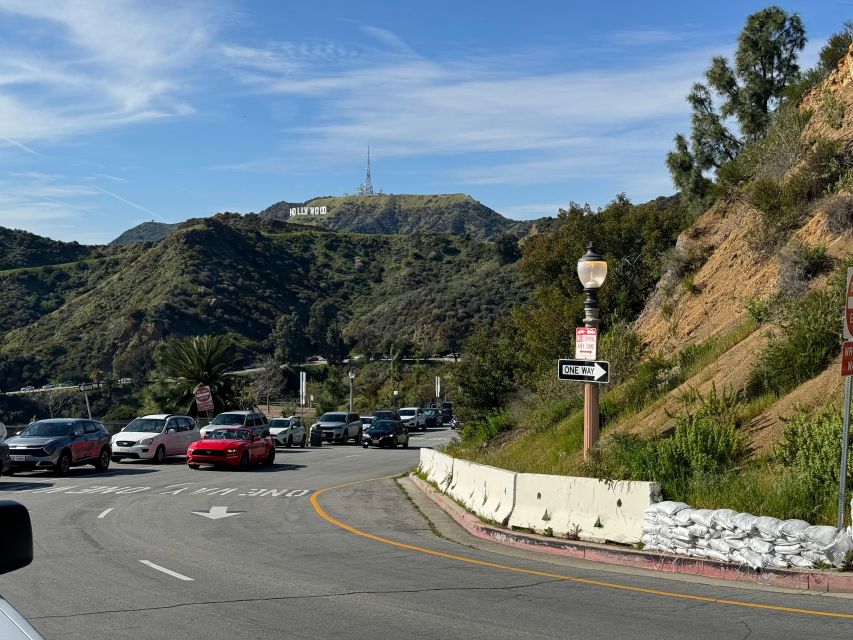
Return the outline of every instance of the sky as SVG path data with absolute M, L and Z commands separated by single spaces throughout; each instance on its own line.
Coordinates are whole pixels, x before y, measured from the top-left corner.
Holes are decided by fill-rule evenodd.
M 606 3 L 570 0 L 389 2 L 377 0 L 306 2 L 287 0 L 0 0 L 0 224 L 67 241 L 102 244 L 143 221 L 177 222 L 222 211 L 257 212 L 278 201 L 301 202 L 316 196 L 352 193 L 363 180 L 367 148 L 371 150 L 373 185 L 387 193 L 465 193 L 508 217 L 520 219 L 554 215 L 573 201 L 602 207 L 623 191 L 635 203 L 674 192 L 663 161 L 676 133 L 689 131 L 689 109 L 684 97 L 715 55 L 732 56 L 746 16 L 768 5 L 762 2 L 720 0 L 708 2 L 612 0 Z M 802 17 L 809 40 L 800 66 L 812 66 L 824 41 L 853 16 L 853 2 L 805 1 L 777 3 Z

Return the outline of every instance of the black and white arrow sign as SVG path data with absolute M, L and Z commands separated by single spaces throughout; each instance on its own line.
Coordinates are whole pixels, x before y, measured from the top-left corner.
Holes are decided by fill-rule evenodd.
M 609 362 L 603 361 L 591 361 L 562 359 L 558 361 L 558 378 L 561 380 L 567 380 L 598 383 L 605 383 L 609 382 Z
M 215 520 L 241 514 L 242 512 L 228 512 L 228 506 L 212 506 L 207 512 L 195 511 L 191 512 L 191 513 Z

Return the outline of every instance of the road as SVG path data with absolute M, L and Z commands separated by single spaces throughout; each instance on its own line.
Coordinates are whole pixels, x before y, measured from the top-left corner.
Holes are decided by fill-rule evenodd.
M 186 638 L 469 638 L 656 638 L 849 638 L 853 632 L 853 599 L 750 589 L 741 584 L 707 584 L 519 551 L 471 539 L 420 496 L 411 495 L 423 513 L 391 477 L 416 465 L 419 446 L 434 446 L 451 436 L 442 430 L 414 435 L 410 450 L 365 450 L 353 445 L 279 450 L 275 467 L 244 472 L 191 470 L 179 461 L 158 466 L 137 462 L 115 465 L 101 475 L 88 468 L 73 469 L 67 479 L 36 473 L 2 479 L 0 496 L 26 503 L 33 518 L 36 558 L 31 566 L 0 578 L 0 592 L 49 639 Z M 430 524 L 446 535 L 438 538 Z

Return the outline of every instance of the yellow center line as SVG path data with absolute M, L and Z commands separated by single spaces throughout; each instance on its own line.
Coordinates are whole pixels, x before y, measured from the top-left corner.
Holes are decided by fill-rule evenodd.
M 374 541 L 404 549 L 478 566 L 575 583 L 671 598 L 741 607 L 826 617 L 853 619 L 853 613 L 842 613 L 747 602 L 665 591 L 547 572 L 480 560 L 474 558 L 452 554 L 392 540 L 360 530 L 329 515 L 319 503 L 318 497 L 326 492 L 362 483 L 391 478 L 394 476 L 381 477 L 342 484 L 318 490 L 311 495 L 310 501 L 317 514 L 322 518 L 332 524 L 351 533 Z

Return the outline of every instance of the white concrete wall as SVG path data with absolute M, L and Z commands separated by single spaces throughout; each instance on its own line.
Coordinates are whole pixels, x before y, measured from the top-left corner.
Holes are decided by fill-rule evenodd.
M 446 491 L 451 482 L 453 473 L 454 459 L 450 456 L 436 451 L 432 449 L 420 448 L 420 468 L 425 473 L 428 480 L 436 484 L 442 491 Z
M 636 543 L 641 537 L 645 509 L 651 504 L 660 500 L 660 488 L 657 483 L 629 481 L 607 482 L 592 478 L 530 474 L 518 474 L 516 481 L 516 505 L 509 522 L 511 527 L 526 528 L 541 533 L 550 528 L 555 536 L 563 536 L 579 527 L 578 534 L 580 539 L 595 541 L 612 541 L 622 543 Z
M 460 501 L 470 510 L 482 518 L 506 525 L 514 508 L 515 498 L 515 479 L 517 474 L 501 469 L 457 459 L 453 464 L 453 479 L 447 491 L 449 495 Z

